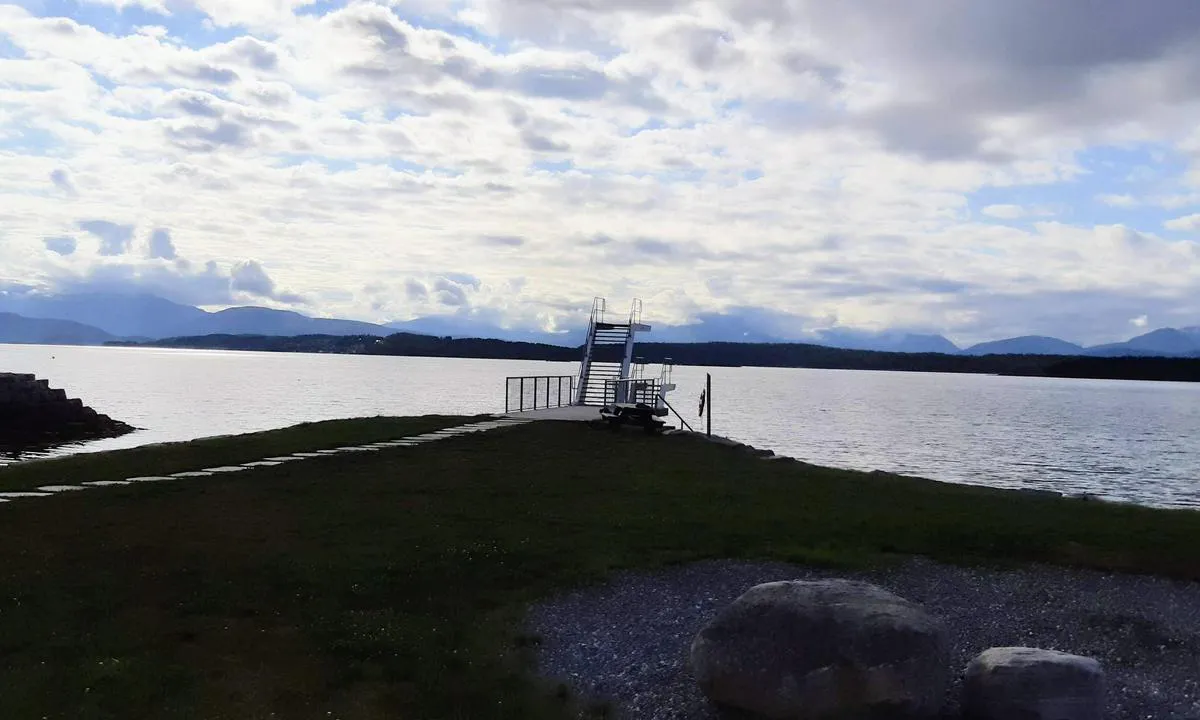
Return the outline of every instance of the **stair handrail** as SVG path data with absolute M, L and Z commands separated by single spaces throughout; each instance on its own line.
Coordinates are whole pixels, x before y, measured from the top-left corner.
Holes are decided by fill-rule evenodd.
M 602 320 L 606 311 L 606 299 L 598 296 L 593 298 L 593 302 L 589 322 L 589 326 L 584 346 L 584 354 L 581 364 L 577 388 L 576 405 L 585 405 L 588 382 L 598 319 Z
M 606 313 L 606 299 L 598 296 L 593 298 L 593 303 L 590 322 L 593 324 L 597 322 L 604 322 Z
M 594 320 L 589 323 L 589 327 L 584 346 L 584 355 L 580 365 L 579 377 L 577 385 L 577 404 L 583 405 L 587 388 L 588 378 L 594 341 L 595 327 L 595 322 Z
M 692 427 L 675 409 L 664 396 L 660 398 L 665 405 L 680 421 L 690 432 L 697 432 Z

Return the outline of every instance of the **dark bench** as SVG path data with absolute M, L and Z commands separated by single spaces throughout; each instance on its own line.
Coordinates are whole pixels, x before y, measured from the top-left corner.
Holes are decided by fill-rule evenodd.
M 624 425 L 630 425 L 642 427 L 649 434 L 659 434 L 665 429 L 665 422 L 658 418 L 667 414 L 666 409 L 653 407 L 644 403 L 611 403 L 601 408 L 600 413 L 603 420 L 607 422 L 609 427 L 615 430 Z

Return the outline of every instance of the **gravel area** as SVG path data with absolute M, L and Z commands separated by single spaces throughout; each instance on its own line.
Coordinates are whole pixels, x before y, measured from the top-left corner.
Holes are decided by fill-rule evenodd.
M 977 653 L 995 646 L 1033 646 L 1093 657 L 1104 664 L 1108 684 L 1106 717 L 1113 720 L 1200 720 L 1200 584 L 1039 566 L 1010 571 L 968 569 L 915 560 L 877 572 L 834 572 L 788 565 L 719 561 L 699 563 L 648 574 L 620 574 L 608 585 L 572 592 L 530 608 L 528 630 L 540 637 L 539 658 L 541 674 L 566 684 L 587 699 L 609 702 L 620 718 L 709 720 L 722 717 L 702 696 L 687 667 L 687 652 L 694 635 L 720 610 L 753 585 L 770 581 L 837 577 L 871 581 L 925 607 L 945 621 L 950 632 L 954 667 L 959 673 Z M 948 718 L 957 716 L 958 680 L 950 692 Z

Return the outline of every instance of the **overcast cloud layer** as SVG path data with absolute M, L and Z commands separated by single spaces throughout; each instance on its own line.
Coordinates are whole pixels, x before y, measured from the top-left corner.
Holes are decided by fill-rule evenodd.
M 0 0 L 0 281 L 61 290 L 137 288 L 208 307 L 248 302 L 378 322 L 453 311 L 496 318 L 513 327 L 551 329 L 576 322 L 593 295 L 645 298 L 652 319 L 675 324 L 711 311 L 768 309 L 795 334 L 830 327 L 938 331 L 961 343 L 1036 332 L 1088 343 L 1122 339 L 1149 327 L 1200 325 L 1200 10 L 1196 0 L 960 0 L 494 0 L 341 2 L 288 0 Z

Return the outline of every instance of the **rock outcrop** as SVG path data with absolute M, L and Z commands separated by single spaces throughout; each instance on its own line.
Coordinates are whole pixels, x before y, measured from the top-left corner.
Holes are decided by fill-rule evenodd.
M 0 373 L 0 446 L 11 447 L 51 445 L 61 443 L 118 436 L 135 430 L 132 426 L 99 413 L 83 404 L 81 400 L 68 398 L 64 390 L 51 388 L 48 382 L 26 374 Z
M 1104 713 L 1104 676 L 1100 663 L 1093 659 L 1049 650 L 1019 647 L 989 649 L 975 658 L 967 667 L 963 687 L 963 707 L 966 718 L 973 720 L 1099 720 Z
M 933 717 L 942 709 L 950 678 L 948 640 L 943 624 L 914 604 L 877 586 L 858 582 L 833 580 L 812 582 L 791 581 L 762 584 L 748 590 L 701 631 L 691 645 L 691 667 L 703 691 L 715 703 L 772 719 L 809 720 L 851 718 Z

